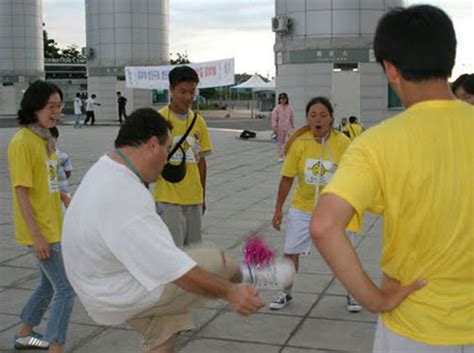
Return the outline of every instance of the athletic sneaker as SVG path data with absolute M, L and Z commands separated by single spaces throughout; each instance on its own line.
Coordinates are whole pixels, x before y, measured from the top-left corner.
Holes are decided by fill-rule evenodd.
M 270 310 L 279 310 L 286 306 L 286 305 L 292 301 L 292 296 L 284 292 L 279 292 L 273 299 L 269 305 Z
M 276 289 L 282 289 L 290 287 L 292 285 L 296 272 L 293 263 L 289 260 L 285 258 L 279 258 L 264 266 L 256 266 L 243 264 L 241 269 L 244 277 L 244 282 L 250 283 L 259 288 Z
M 362 306 L 350 295 L 349 294 L 346 296 L 347 304 L 347 309 L 349 312 L 356 313 L 361 311 L 362 310 Z
M 14 338 L 14 348 L 17 350 L 48 350 L 49 346 L 49 342 L 44 340 L 42 335 L 33 331 L 30 335 L 22 337 L 15 335 Z

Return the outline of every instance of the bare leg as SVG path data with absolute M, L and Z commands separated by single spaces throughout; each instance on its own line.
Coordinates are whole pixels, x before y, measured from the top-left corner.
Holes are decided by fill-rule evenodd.
M 31 334 L 33 329 L 33 326 L 29 325 L 30 324 L 23 323 L 19 331 L 19 336 L 21 337 L 25 337 Z
M 284 257 L 290 259 L 293 263 L 295 267 L 296 272 L 298 272 L 299 268 L 299 258 L 300 254 L 284 254 Z
M 298 272 L 299 268 L 299 258 L 300 254 L 284 254 L 284 257 L 291 260 L 293 262 L 295 269 L 296 273 Z M 285 292 L 288 294 L 291 294 L 291 291 L 292 285 L 289 287 L 285 288 Z
M 166 341 L 159 346 L 155 347 L 153 350 L 145 352 L 143 353 L 174 353 L 177 340 L 179 333 L 177 333 L 172 336 Z
M 48 353 L 63 353 L 63 345 L 57 344 L 59 343 L 51 342 L 50 341 L 49 346 Z

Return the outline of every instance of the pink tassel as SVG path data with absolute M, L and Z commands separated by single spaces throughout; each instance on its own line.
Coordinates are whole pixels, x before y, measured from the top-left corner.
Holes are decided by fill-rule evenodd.
M 248 265 L 260 266 L 269 264 L 274 259 L 275 255 L 275 251 L 264 241 L 260 235 L 256 234 L 248 238 L 244 246 L 244 263 Z

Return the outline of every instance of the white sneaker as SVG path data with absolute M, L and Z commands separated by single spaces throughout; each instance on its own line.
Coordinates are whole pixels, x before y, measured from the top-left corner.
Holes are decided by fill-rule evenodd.
M 295 268 L 291 260 L 284 258 L 279 258 L 271 262 L 267 265 L 263 266 L 242 265 L 242 272 L 244 277 L 244 281 L 248 282 L 259 288 L 278 289 L 282 290 L 282 289 L 290 287 L 293 283 L 294 278 L 296 273 Z
M 284 158 L 279 158 L 278 161 L 279 162 L 281 163 L 284 162 Z
M 272 310 L 279 310 L 283 308 L 292 301 L 292 297 L 291 295 L 284 292 L 279 292 L 273 299 L 271 303 L 269 304 L 269 308 Z
M 361 311 L 362 310 L 362 306 L 350 295 L 349 294 L 346 296 L 347 304 L 347 309 L 349 312 L 356 313 Z
M 14 350 L 49 350 L 49 342 L 44 340 L 42 335 L 41 335 L 33 331 L 30 335 L 21 337 L 16 335 L 14 337 Z

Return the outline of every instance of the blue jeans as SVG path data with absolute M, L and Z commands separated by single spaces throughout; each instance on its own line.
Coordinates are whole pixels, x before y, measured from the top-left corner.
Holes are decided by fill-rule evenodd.
M 41 272 L 40 283 L 24 307 L 20 315 L 21 320 L 26 324 L 33 326 L 37 326 L 41 321 L 51 301 L 46 331 L 44 339 L 49 342 L 55 342 L 61 345 L 65 343 L 68 326 L 73 307 L 75 296 L 74 292 L 66 276 L 62 255 L 60 243 L 53 243 L 51 246 L 51 255 L 50 259 L 45 261 L 39 260 L 39 267 Z
M 79 126 L 80 124 L 81 114 L 75 114 L 75 126 Z

